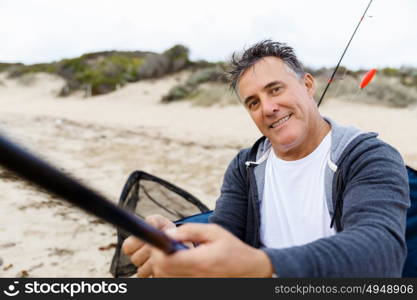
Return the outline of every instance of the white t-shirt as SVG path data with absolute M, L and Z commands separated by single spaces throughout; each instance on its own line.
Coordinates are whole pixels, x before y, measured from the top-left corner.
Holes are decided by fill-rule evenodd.
M 306 157 L 293 161 L 285 161 L 277 157 L 271 148 L 266 165 L 264 191 L 260 207 L 261 217 L 260 239 L 263 245 L 272 248 L 282 248 L 306 244 L 315 240 L 335 234 L 334 228 L 330 228 L 330 218 L 324 188 L 324 175 L 331 144 L 331 133 L 329 132 L 316 149 Z

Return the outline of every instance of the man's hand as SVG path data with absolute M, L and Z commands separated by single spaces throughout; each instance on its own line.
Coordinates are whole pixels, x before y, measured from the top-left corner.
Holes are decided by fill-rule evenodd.
M 138 267 L 137 276 L 145 278 L 153 276 L 152 265 L 149 259 L 151 251 L 151 246 L 133 236 L 129 236 L 124 242 L 122 246 L 122 250 L 125 254 L 129 256 L 133 264 Z M 151 215 L 145 219 L 146 222 L 155 227 L 163 231 L 176 227 L 174 223 L 162 216 L 158 215 Z
M 198 247 L 187 250 L 176 251 L 174 254 L 168 255 L 156 248 L 152 247 L 151 259 L 152 263 L 153 271 L 155 277 L 271 277 L 273 272 L 273 268 L 268 256 L 262 250 L 256 249 L 245 244 L 230 233 L 217 225 L 211 224 L 185 224 L 175 230 L 170 230 L 169 235 L 173 238 L 181 242 L 191 242 L 200 244 Z

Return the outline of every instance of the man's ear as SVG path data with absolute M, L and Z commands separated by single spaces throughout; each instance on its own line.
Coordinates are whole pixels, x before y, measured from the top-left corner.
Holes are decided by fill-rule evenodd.
M 304 76 L 304 84 L 307 90 L 308 94 L 312 97 L 313 97 L 316 90 L 316 86 L 314 77 L 311 74 L 307 73 Z

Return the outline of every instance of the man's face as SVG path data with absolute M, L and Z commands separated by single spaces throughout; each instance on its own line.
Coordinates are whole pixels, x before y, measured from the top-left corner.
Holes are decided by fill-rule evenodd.
M 313 98 L 314 90 L 314 79 L 310 74 L 306 74 L 303 78 L 298 79 L 296 75 L 281 59 L 274 57 L 265 57 L 259 61 L 251 68 L 245 71 L 239 80 L 238 87 L 239 96 L 259 130 L 269 139 L 276 153 L 281 156 L 291 155 L 301 150 L 304 144 L 308 142 L 308 136 L 313 132 L 318 113 L 315 102 Z

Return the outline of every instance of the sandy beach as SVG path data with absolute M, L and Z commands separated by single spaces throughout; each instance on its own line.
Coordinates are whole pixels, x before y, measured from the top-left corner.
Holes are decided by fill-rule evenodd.
M 28 83 L 7 79 L 0 73 L 0 132 L 23 144 L 60 168 L 100 192 L 113 201 L 117 201 L 123 185 L 129 174 L 135 170 L 143 170 L 165 179 L 187 190 L 213 209 L 225 169 L 239 149 L 250 146 L 260 135 L 244 109 L 240 105 L 221 107 L 196 107 L 187 102 L 160 105 L 159 100 L 173 85 L 186 79 L 188 74 L 183 72 L 163 78 L 133 83 L 115 92 L 87 99 L 80 93 L 64 98 L 56 96 L 63 84 L 62 79 L 46 74 L 38 74 Z M 8 172 L 0 169 L 1 208 L 0 213 L 0 257 L 3 261 L 0 267 L 0 277 L 110 277 L 109 268 L 116 240 L 115 231 L 112 227 L 68 204 L 20 180 Z M 328 99 L 320 109 L 323 115 L 330 117 L 340 123 L 353 125 L 367 131 L 379 132 L 381 138 L 398 149 L 407 164 L 417 169 L 417 107 L 398 109 Z

